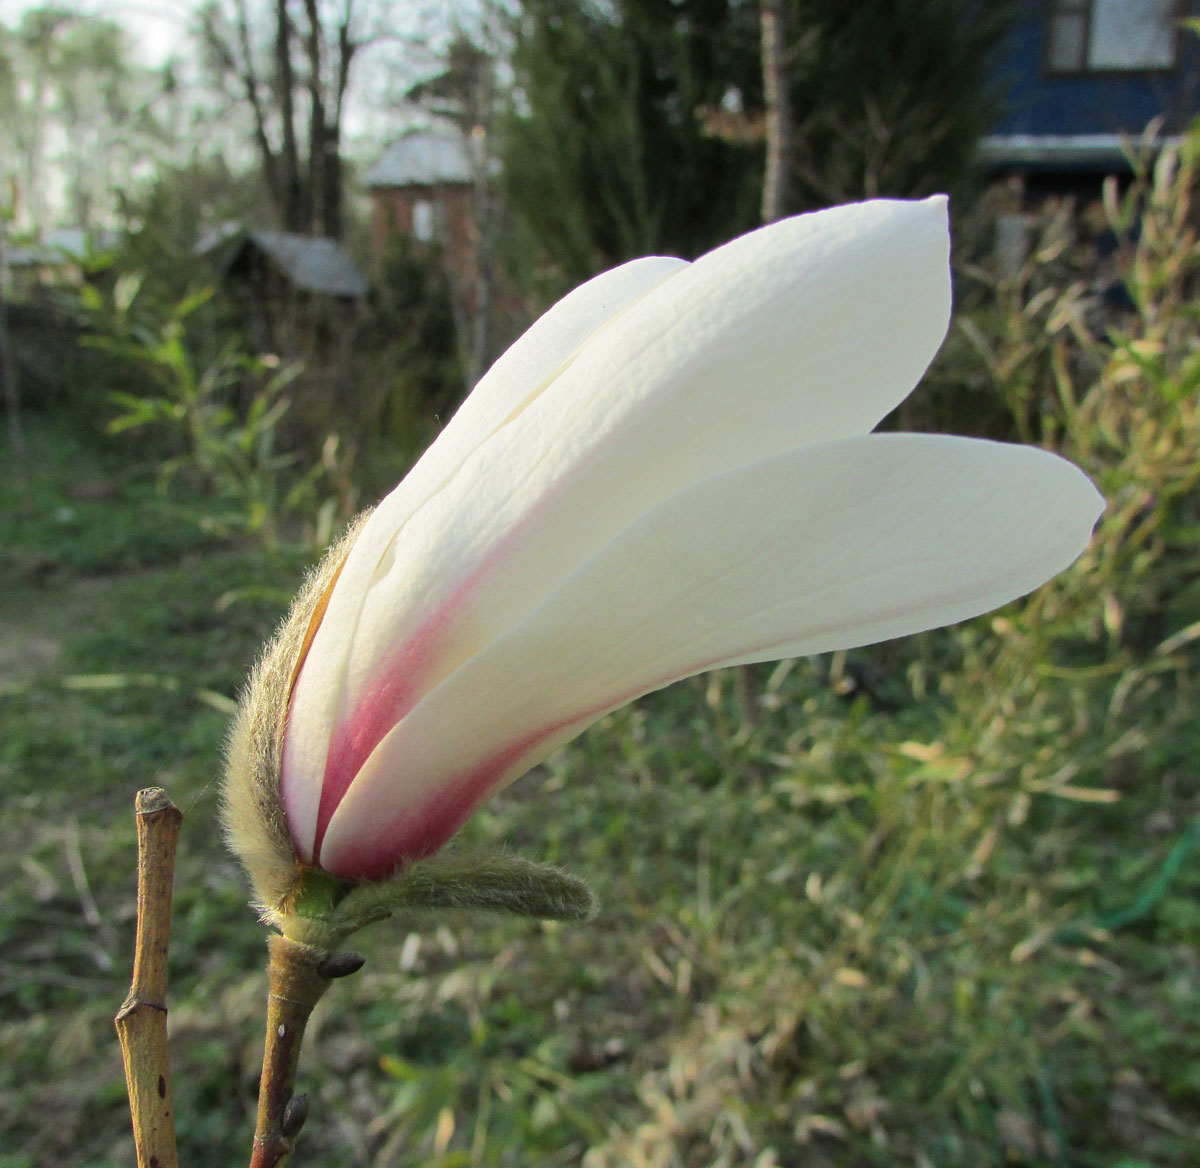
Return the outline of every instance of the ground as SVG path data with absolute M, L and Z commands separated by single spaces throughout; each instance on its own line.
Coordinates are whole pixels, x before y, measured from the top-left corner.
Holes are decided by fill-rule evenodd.
M 1181 667 L 1128 683 L 1138 722 L 1121 724 L 1109 682 L 1093 696 L 1087 678 L 1106 668 L 1084 638 L 1029 666 L 1020 630 L 1056 618 L 1052 600 L 1039 612 L 849 658 L 802 661 L 689 682 L 615 715 L 481 812 L 456 847 L 506 850 L 565 867 L 595 885 L 603 906 L 596 924 L 581 928 L 451 914 L 384 923 L 361 935 L 367 965 L 317 1008 L 299 1079 L 314 1098 L 296 1165 L 886 1165 L 1185 1166 L 1200 1143 L 1200 878 L 1191 841 L 1198 809 L 1193 673 Z M 133 1162 L 122 1076 L 111 1020 L 128 986 L 133 927 L 133 793 L 163 784 L 184 811 L 171 962 L 171 1035 L 182 1163 L 224 1166 L 247 1154 L 261 1046 L 263 937 L 216 825 L 221 746 L 237 688 L 300 578 L 308 553 L 284 550 L 271 556 L 204 532 L 202 491 L 156 492 L 153 468 L 120 448 L 43 423 L 31 426 L 32 468 L 24 484 L 5 471 L 0 566 L 0 974 L 0 1168 L 113 1168 Z M 79 492 L 78 482 L 111 481 L 114 490 Z

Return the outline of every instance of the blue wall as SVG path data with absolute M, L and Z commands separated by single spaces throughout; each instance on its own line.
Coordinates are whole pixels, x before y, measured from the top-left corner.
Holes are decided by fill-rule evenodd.
M 1181 32 L 1181 61 L 1173 73 L 1137 74 L 1104 74 L 1075 77 L 1046 77 L 1043 72 L 1044 15 L 1049 7 L 1047 0 L 1028 0 L 1026 11 L 1002 48 L 996 70 L 1004 113 L 991 132 L 995 134 L 1070 135 L 1093 134 L 1139 134 L 1153 118 L 1163 114 L 1167 119 L 1166 132 L 1179 131 L 1200 108 L 1197 98 L 1197 37 Z

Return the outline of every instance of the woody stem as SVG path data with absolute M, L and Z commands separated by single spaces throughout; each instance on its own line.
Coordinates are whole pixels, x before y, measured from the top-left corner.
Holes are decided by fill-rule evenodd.
M 293 1152 L 295 1140 L 307 1116 L 307 1096 L 293 1094 L 303 1035 L 311 1012 L 334 978 L 351 973 L 361 966 L 363 960 L 352 954 L 333 955 L 281 936 L 272 936 L 269 941 L 269 991 L 265 1045 L 256 1128 L 250 1168 L 276 1168 Z
M 167 964 L 175 854 L 182 814 L 161 788 L 146 788 L 137 794 L 136 805 L 138 852 L 137 928 L 131 988 L 115 1019 L 125 1070 L 139 1168 L 176 1168 L 177 1156 L 168 1062 L 167 1009 Z

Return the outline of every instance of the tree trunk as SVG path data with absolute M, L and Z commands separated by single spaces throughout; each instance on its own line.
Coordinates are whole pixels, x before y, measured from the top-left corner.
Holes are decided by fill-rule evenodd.
M 340 148 L 341 138 L 340 134 L 346 93 L 352 61 L 359 45 L 349 34 L 354 0 L 346 0 L 342 19 L 337 29 L 337 63 L 332 95 L 332 111 L 325 106 L 326 125 L 322 166 L 325 234 L 333 238 L 340 238 L 343 226 L 343 169 Z
M 286 0 L 276 0 L 275 68 L 282 123 L 282 214 L 285 230 L 306 235 L 311 226 L 311 187 L 302 179 L 295 126 L 295 110 L 294 77 L 291 54 L 292 27 Z
M 322 235 L 336 238 L 339 232 L 329 230 L 329 214 L 326 169 L 326 155 L 329 148 L 323 87 L 323 59 L 320 17 L 315 0 L 305 0 L 304 7 L 308 26 L 303 39 L 308 71 L 307 87 L 309 99 L 308 184 L 311 208 L 310 219 L 312 227 Z
M 761 210 L 763 223 L 772 222 L 785 214 L 792 147 L 792 121 L 784 59 L 785 29 L 784 0 L 761 0 L 761 56 L 764 87 L 766 151 Z
M 21 421 L 19 396 L 15 365 L 12 355 L 8 328 L 4 281 L 7 273 L 6 249 L 7 245 L 5 223 L 0 219 L 0 391 L 3 395 L 14 462 L 23 481 L 27 464 L 26 449 Z
M 343 229 L 343 182 L 339 127 L 332 125 L 326 127 L 322 145 L 321 170 L 322 187 L 321 192 L 322 206 L 321 225 L 323 234 L 334 239 L 340 239 Z
M 264 177 L 271 200 L 277 208 L 282 208 L 284 201 L 278 158 L 271 144 L 267 131 L 267 120 L 260 93 L 260 87 L 250 40 L 247 15 L 244 0 L 239 0 L 236 9 L 236 17 L 239 62 L 232 49 L 222 38 L 213 24 L 205 23 L 205 31 L 210 47 L 218 56 L 226 68 L 231 70 L 242 86 L 253 114 L 255 141 L 263 168 Z

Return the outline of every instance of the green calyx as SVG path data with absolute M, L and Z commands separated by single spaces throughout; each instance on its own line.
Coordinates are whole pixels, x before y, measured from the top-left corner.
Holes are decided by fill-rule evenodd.
M 305 868 L 298 882 L 292 898 L 291 911 L 300 917 L 317 920 L 329 920 L 335 915 L 338 905 L 355 887 L 354 883 L 315 868 Z

